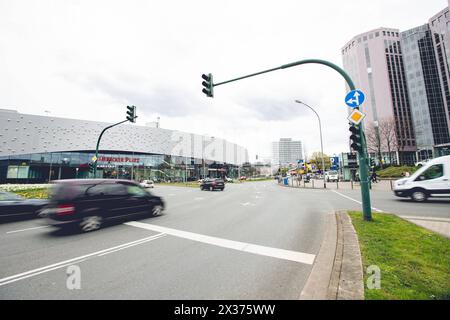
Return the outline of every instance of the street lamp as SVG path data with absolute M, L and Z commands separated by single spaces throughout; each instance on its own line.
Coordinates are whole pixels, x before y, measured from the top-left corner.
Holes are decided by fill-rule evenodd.
M 324 183 L 324 187 L 326 190 L 326 185 L 325 166 L 324 155 L 323 148 L 322 129 L 320 116 L 318 114 L 312 107 L 301 101 L 297 100 L 295 100 L 295 102 L 303 105 L 309 108 L 315 113 L 317 117 L 319 122 L 320 138 L 321 144 L 322 162 L 323 175 Z

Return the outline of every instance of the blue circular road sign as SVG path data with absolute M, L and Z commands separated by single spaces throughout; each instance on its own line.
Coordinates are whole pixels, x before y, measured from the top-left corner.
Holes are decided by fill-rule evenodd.
M 353 90 L 348 93 L 345 98 L 345 103 L 351 108 L 356 108 L 363 104 L 363 103 L 365 100 L 365 96 L 363 92 L 359 90 Z

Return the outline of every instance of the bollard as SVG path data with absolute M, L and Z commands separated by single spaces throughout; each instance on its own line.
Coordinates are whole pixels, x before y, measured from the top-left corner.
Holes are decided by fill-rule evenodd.
M 314 180 L 310 180 L 312 181 L 312 188 L 314 189 L 315 188 L 314 185 Z
M 353 180 L 351 180 L 351 187 L 352 191 L 354 188 L 353 184 Z
M 336 180 L 337 187 L 337 191 L 339 188 L 339 180 Z
M 391 178 L 389 181 L 390 181 L 390 186 L 391 190 L 393 190 L 393 186 Z

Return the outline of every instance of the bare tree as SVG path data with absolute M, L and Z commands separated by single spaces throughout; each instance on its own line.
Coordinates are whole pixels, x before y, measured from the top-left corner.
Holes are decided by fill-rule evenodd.
M 383 167 L 382 162 L 382 146 L 381 139 L 379 131 L 377 133 L 377 127 L 372 123 L 371 123 L 366 127 L 365 134 L 367 146 L 369 153 L 375 153 L 378 158 L 379 162 L 381 165 L 381 167 Z
M 384 150 L 388 152 L 390 162 L 392 165 L 392 151 L 402 151 L 399 149 L 403 149 L 403 147 L 399 147 L 400 145 L 397 138 L 396 125 L 395 121 L 393 117 L 387 118 L 382 119 L 379 123 L 379 130 L 382 143 Z M 400 158 L 399 161 L 400 163 Z

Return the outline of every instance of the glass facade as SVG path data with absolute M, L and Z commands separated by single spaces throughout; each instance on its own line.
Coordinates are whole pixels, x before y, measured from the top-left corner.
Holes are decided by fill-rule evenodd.
M 205 160 L 186 157 L 150 154 L 122 152 L 115 153 L 109 152 L 99 152 L 97 164 L 97 178 L 126 179 L 138 181 L 148 179 L 159 181 L 195 181 L 205 176 L 216 177 L 231 177 L 236 178 L 237 172 L 236 167 L 228 164 Z M 0 183 L 44 183 L 52 180 L 82 178 L 88 178 L 93 177 L 89 170 L 89 164 L 96 153 L 87 151 L 78 152 L 62 152 L 44 153 L 4 156 L 0 157 Z
M 435 145 L 443 144 L 449 142 L 450 137 L 442 91 L 433 43 L 432 35 L 428 25 L 424 25 L 402 33 L 402 47 L 403 45 L 407 72 L 407 79 L 411 104 L 414 127 L 416 135 L 419 159 L 420 160 L 429 158 Z

